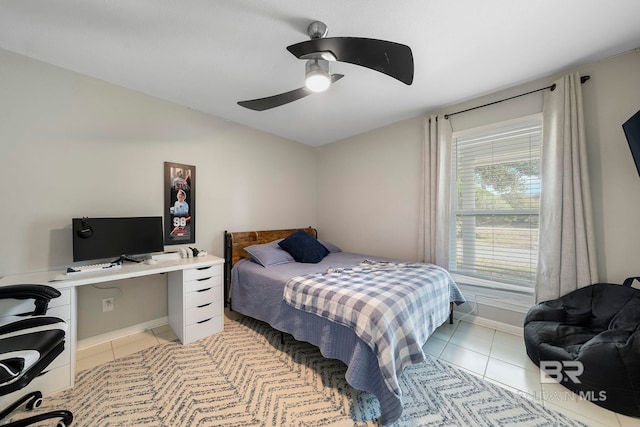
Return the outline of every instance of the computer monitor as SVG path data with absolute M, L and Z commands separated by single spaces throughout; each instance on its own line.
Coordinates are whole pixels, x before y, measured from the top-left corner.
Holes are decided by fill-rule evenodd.
M 79 218 L 72 218 L 73 261 L 101 260 L 109 258 L 126 259 L 139 255 L 164 251 L 162 220 L 161 216 L 151 216 L 149 217 Z
M 622 125 L 624 131 L 639 175 L 640 175 L 640 110 Z

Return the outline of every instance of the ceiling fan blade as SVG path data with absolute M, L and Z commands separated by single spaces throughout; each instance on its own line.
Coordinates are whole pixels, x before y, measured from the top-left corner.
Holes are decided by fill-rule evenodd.
M 366 67 L 390 76 L 408 85 L 412 84 L 414 72 L 414 65 L 412 51 L 408 46 L 393 42 L 375 39 L 351 37 L 336 37 L 332 38 L 317 38 L 291 45 L 286 48 L 297 58 L 302 59 L 306 56 L 324 52 L 331 52 L 337 61 L 345 62 Z
M 297 100 L 315 93 L 307 88 L 303 87 L 291 91 L 272 96 L 257 99 L 238 102 L 238 105 L 256 111 L 262 111 L 283 105 Z M 341 74 L 331 74 L 331 85 L 345 76 Z

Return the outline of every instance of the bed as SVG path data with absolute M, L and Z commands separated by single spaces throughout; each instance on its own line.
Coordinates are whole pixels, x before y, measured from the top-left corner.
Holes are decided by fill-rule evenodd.
M 290 334 L 297 340 L 311 343 L 319 348 L 324 357 L 342 360 L 347 366 L 345 378 L 354 388 L 372 393 L 379 401 L 381 411 L 380 420 L 383 426 L 394 422 L 402 415 L 402 392 L 399 387 L 398 379 L 405 367 L 426 360 L 422 347 L 431 333 L 451 316 L 453 304 L 464 303 L 464 298 L 446 270 L 430 264 L 404 262 L 391 259 L 344 252 L 330 243 L 317 239 L 317 231 L 310 227 L 305 229 L 293 229 L 235 232 L 225 232 L 225 303 L 232 310 L 267 323 L 277 330 Z M 292 259 L 281 260 L 289 255 L 277 245 L 285 237 L 288 241 L 297 236 L 319 242 L 326 252 L 318 262 L 296 262 Z

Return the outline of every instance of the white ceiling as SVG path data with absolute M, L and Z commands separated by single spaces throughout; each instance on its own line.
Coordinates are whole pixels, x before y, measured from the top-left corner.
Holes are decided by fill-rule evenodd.
M 640 43 L 640 1 L 636 0 L 347 0 L 1 0 L 0 5 L 0 47 L 20 54 L 315 147 L 488 93 L 639 47 Z M 322 94 L 316 94 L 272 110 L 257 112 L 238 106 L 235 102 L 273 95 L 303 86 L 304 63 L 286 51 L 286 46 L 308 39 L 305 28 L 312 20 L 321 20 L 329 26 L 329 36 L 351 36 L 384 39 L 411 46 L 415 63 L 414 83 L 410 86 L 369 69 L 345 63 L 332 63 L 332 73 L 343 73 L 346 77 Z

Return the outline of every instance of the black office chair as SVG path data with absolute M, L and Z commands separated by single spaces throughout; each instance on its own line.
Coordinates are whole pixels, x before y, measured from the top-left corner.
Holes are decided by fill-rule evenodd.
M 64 321 L 56 317 L 46 316 L 49 300 L 60 296 L 60 292 L 54 288 L 44 285 L 13 285 L 0 287 L 0 299 L 34 300 L 35 307 L 33 311 L 19 314 L 23 319 L 8 323 L 0 326 L 0 396 L 8 394 L 21 389 L 28 385 L 33 379 L 42 374 L 43 370 L 64 350 L 66 325 Z M 56 427 L 68 427 L 73 421 L 72 412 L 65 410 L 56 410 L 13 421 L 4 426 L 19 427 L 28 426 L 49 419 L 60 418 Z M 0 422 L 25 403 L 28 410 L 36 408 L 42 403 L 42 392 L 35 391 L 25 395 L 0 413 Z

